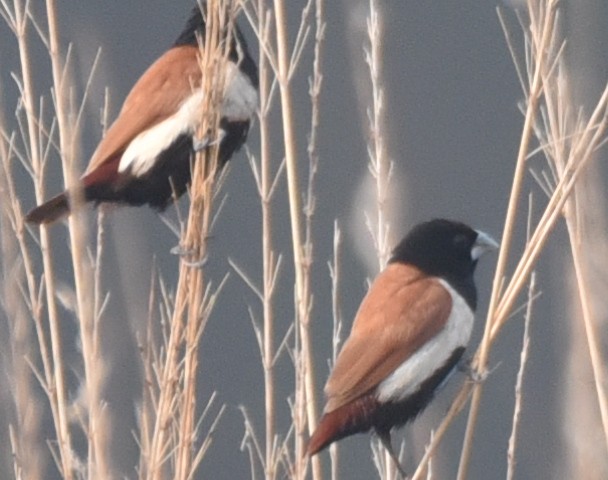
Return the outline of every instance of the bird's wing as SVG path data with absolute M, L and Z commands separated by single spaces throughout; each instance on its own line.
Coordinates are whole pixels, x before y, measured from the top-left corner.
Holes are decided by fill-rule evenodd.
M 402 264 L 390 264 L 376 279 L 363 301 L 355 319 L 351 333 L 337 359 L 335 366 L 325 387 L 327 401 L 325 412 L 330 412 L 367 393 L 381 382 L 431 338 L 443 329 L 450 315 L 452 303 L 450 294 L 436 279 L 427 277 L 416 269 Z
M 179 46 L 169 50 L 148 68 L 136 83 L 127 97 L 117 118 L 110 127 L 94 153 L 85 174 L 85 176 L 122 153 L 133 139 L 142 132 L 169 117 L 178 110 L 179 106 L 189 97 L 194 89 L 200 86 L 202 76 L 198 60 L 198 48 L 193 46 Z

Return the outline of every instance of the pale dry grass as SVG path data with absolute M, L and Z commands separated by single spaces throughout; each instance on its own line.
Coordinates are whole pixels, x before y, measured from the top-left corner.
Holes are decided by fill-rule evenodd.
M 213 225 L 214 201 L 217 190 L 215 174 L 219 148 L 217 143 L 210 148 L 198 153 L 193 165 L 192 184 L 190 191 L 190 208 L 186 224 L 181 226 L 179 276 L 167 336 L 165 352 L 156 366 L 158 379 L 157 396 L 154 406 L 153 424 L 150 428 L 151 438 L 146 440 L 150 446 L 147 456 L 145 478 L 158 479 L 168 476 L 178 479 L 193 478 L 209 445 L 215 421 L 201 444 L 200 420 L 198 410 L 200 404 L 196 388 L 200 362 L 199 354 L 201 337 L 224 281 L 216 288 L 206 280 L 204 266 L 209 251 L 207 242 Z M 202 89 L 207 93 L 201 114 L 202 120 L 197 135 L 201 138 L 217 136 L 226 71 L 225 67 L 231 43 L 222 40 L 226 34 L 229 39 L 237 8 L 237 2 L 208 1 L 206 9 L 206 34 L 200 50 L 200 64 L 203 75 Z
M 521 17 L 521 26 L 526 48 L 524 66 L 519 68 L 519 57 L 507 32 L 507 39 L 516 63 L 525 98 L 523 131 L 514 176 L 483 340 L 475 356 L 474 367 L 483 374 L 487 374 L 489 354 L 506 322 L 510 319 L 524 285 L 528 282 L 536 262 L 556 224 L 563 218 L 564 210 L 584 169 L 604 143 L 607 124 L 608 89 L 603 93 L 589 117 L 577 116 L 578 122 L 565 124 L 559 120 L 565 110 L 576 111 L 576 107 L 567 103 L 570 97 L 566 96 L 561 88 L 567 80 L 567 67 L 563 58 L 564 42 L 560 35 L 558 3 L 554 1 L 528 3 L 527 13 Z M 548 200 L 539 219 L 532 223 L 530 239 L 522 252 L 513 252 L 511 248 L 515 222 L 521 214 L 520 206 L 529 158 L 540 151 L 532 146 L 535 137 L 555 175 L 548 186 Z M 460 391 L 435 436 L 414 477 L 421 478 L 424 467 L 447 428 L 472 394 L 467 427 L 464 438 L 458 475 L 459 479 L 467 478 L 483 387 L 482 383 L 466 383 Z M 507 275 L 506 264 L 513 258 L 517 259 L 517 265 L 511 274 Z
M 26 268 L 20 254 L 21 243 L 13 234 L 18 206 L 13 186 L 10 181 L 12 168 L 9 160 L 12 156 L 13 141 L 0 134 L 0 158 L 2 162 L 2 173 L 0 177 L 0 211 L 2 286 L 2 307 L 4 314 L 13 320 L 1 334 L 5 338 L 10 338 L 10 347 L 2 353 L 0 360 L 4 374 L 0 383 L 4 392 L 1 399 L 5 416 L 0 428 L 10 433 L 2 435 L 10 446 L 10 450 L 6 449 L 2 456 L 3 465 L 7 466 L 12 464 L 14 478 L 42 478 L 46 458 L 38 453 L 44 446 L 39 436 L 40 425 L 42 420 L 41 408 L 35 404 L 27 403 L 36 396 L 36 383 L 28 358 L 34 357 L 33 338 L 34 333 L 30 318 L 30 313 L 22 299 L 24 294 L 20 288 L 20 283 L 25 277 Z M 0 96 L 0 132 L 7 132 L 2 101 Z
M 388 261 L 394 241 L 391 229 L 388 197 L 392 188 L 391 182 L 394 165 L 388 154 L 386 131 L 386 117 L 383 64 L 384 53 L 383 46 L 383 19 L 378 0 L 369 0 L 369 16 L 367 20 L 367 32 L 370 44 L 365 49 L 365 60 L 369 69 L 371 94 L 371 104 L 368 108 L 369 129 L 368 154 L 369 160 L 368 167 L 375 184 L 375 212 L 365 212 L 366 224 L 374 246 L 378 263 L 378 271 L 384 270 Z M 397 479 L 400 475 L 390 455 L 381 445 L 379 440 L 374 439 L 373 452 L 374 462 L 380 477 L 388 480 Z
M 515 401 L 513 415 L 513 422 L 507 450 L 507 480 L 513 480 L 515 477 L 516 449 L 517 441 L 521 420 L 521 414 L 523 399 L 523 380 L 526 366 L 528 362 L 530 347 L 530 326 L 533 310 L 533 302 L 537 294 L 535 290 L 536 286 L 536 277 L 533 271 L 530 280 L 526 305 L 523 339 L 522 340 L 522 347 L 520 355 L 520 365 L 515 386 Z
M 44 170 L 50 158 L 59 152 L 64 164 L 64 172 L 73 167 L 71 160 L 78 141 L 73 136 L 78 125 L 67 122 L 68 109 L 74 109 L 74 103 L 69 103 L 62 86 L 69 82 L 69 66 L 61 64 L 56 50 L 55 7 L 53 1 L 46 4 L 48 11 L 46 32 L 41 25 L 35 30 L 39 40 L 48 48 L 50 65 L 53 71 L 52 102 L 48 101 L 48 95 L 39 99 L 33 80 L 31 51 L 33 25 L 26 2 L 15 1 L 12 8 L 5 1 L 0 5 L 3 16 L 14 34 L 20 57 L 20 71 L 15 78 L 19 88 L 23 109 L 20 121 L 27 126 L 20 129 L 18 134 L 3 130 L 4 139 L 10 138 L 13 145 L 17 138 L 23 147 L 23 151 L 11 150 L 3 160 L 6 172 L 16 157 L 31 176 L 37 201 L 44 199 Z M 46 228 L 42 228 L 33 248 L 28 238 L 17 196 L 11 191 L 10 223 L 12 231 L 20 247 L 20 253 L 25 262 L 25 277 L 22 281 L 23 299 L 35 323 L 37 348 L 40 353 L 40 362 L 30 357 L 31 367 L 46 395 L 57 437 L 51 451 L 58 468 L 64 478 L 72 478 L 80 468 L 72 450 L 69 405 L 65 380 L 65 368 L 57 307 L 55 277 L 50 237 Z M 103 380 L 100 370 L 92 366 L 93 356 L 89 333 L 92 327 L 90 305 L 85 304 L 93 288 L 92 279 L 83 271 L 89 264 L 79 239 L 83 237 L 83 225 L 74 218 L 69 228 L 79 313 L 84 315 L 81 339 L 85 364 L 86 397 L 87 407 L 100 417 L 87 414 L 80 426 L 91 441 L 91 458 L 96 456 L 95 471 L 107 472 L 107 464 L 101 452 L 100 442 L 103 435 L 103 425 L 95 426 L 95 418 L 101 418 L 99 399 L 96 395 Z M 49 103 L 56 115 L 50 125 L 44 123 L 44 115 Z M 40 279 L 32 257 L 42 255 L 43 275 Z M 20 469 L 30 469 L 26 457 L 17 453 L 15 458 Z M 55 133 L 60 128 L 65 129 L 60 134 L 59 146 L 54 145 Z M 21 444 L 19 437 L 21 430 L 16 429 L 16 442 Z
M 262 322 L 250 306 L 249 311 L 260 352 L 264 381 L 264 440 L 260 441 L 253 422 L 249 418 L 246 407 L 241 407 L 245 423 L 245 433 L 241 448 L 248 450 L 250 466 L 253 479 L 259 464 L 264 474 L 264 478 L 271 479 L 277 478 L 285 452 L 285 443 L 280 437 L 276 428 L 276 418 L 275 367 L 291 331 L 289 331 L 281 341 L 277 342 L 277 331 L 275 325 L 275 297 L 283 256 L 276 252 L 273 236 L 273 202 L 279 180 L 283 171 L 284 163 L 274 172 L 272 168 L 271 145 L 272 137 L 269 118 L 271 112 L 276 84 L 274 80 L 272 63 L 263 50 L 263 45 L 269 45 L 271 32 L 271 18 L 266 9 L 264 1 L 259 1 L 255 6 L 255 13 L 249 13 L 258 18 L 249 20 L 255 23 L 260 47 L 258 51 L 259 85 L 260 106 L 259 111 L 260 152 L 258 162 L 253 154 L 249 156 L 250 164 L 255 180 L 261 206 L 263 271 L 261 288 L 241 270 L 236 262 L 231 264 L 238 274 L 256 294 L 262 305 Z
M 341 283 L 341 263 L 342 233 L 337 222 L 334 223 L 333 260 L 328 264 L 332 285 L 332 343 L 330 369 L 333 367 L 338 356 L 343 340 L 343 320 L 341 308 L 341 293 L 340 289 Z M 335 480 L 339 479 L 339 470 L 340 458 L 338 444 L 335 443 L 330 446 L 331 472 L 330 479 Z
M 84 211 L 78 208 L 81 197 L 78 166 L 81 121 L 93 71 L 81 97 L 76 101 L 71 73 L 71 48 L 60 45 L 56 3 L 50 0 L 44 5 L 45 23 L 31 16 L 27 3 L 16 0 L 11 7 L 8 2 L 0 2 L 0 13 L 13 32 L 20 59 L 20 70 L 14 77 L 20 93 L 16 131 L 12 130 L 2 121 L 1 152 L 4 183 L 2 187 L 3 284 L 5 297 L 14 301 L 2 304 L 5 314 L 13 319 L 10 335 L 17 343 L 7 359 L 11 367 L 13 413 L 9 416 L 15 478 L 45 478 L 49 451 L 61 478 L 115 478 L 117 471 L 110 453 L 113 415 L 105 400 L 110 363 L 105 355 L 100 327 L 109 298 L 101 286 L 104 230 L 102 212 L 98 218 L 95 243 L 91 242 Z M 140 478 L 161 478 L 170 469 L 173 478 L 192 478 L 210 444 L 222 408 L 205 432 L 201 432 L 201 422 L 211 416 L 214 397 L 200 410 L 195 387 L 198 369 L 198 347 L 205 325 L 223 283 L 216 287 L 205 281 L 202 259 L 206 256 L 206 240 L 212 227 L 216 177 L 206 171 L 214 168 L 217 151 L 212 151 L 208 163 L 204 157 L 195 163 L 191 214 L 183 229 L 182 249 L 189 254 L 181 259 L 180 280 L 174 300 L 165 292 L 162 305 L 171 320 L 165 323 L 160 343 L 149 343 L 143 365 L 148 384 L 140 420 L 142 456 L 139 465 Z M 57 287 L 54 265 L 58 245 L 53 245 L 48 226 L 42 226 L 36 234 L 25 226 L 14 178 L 16 161 L 30 177 L 38 204 L 46 198 L 45 185 L 49 168 L 59 168 L 69 189 L 74 212 L 67 221 L 68 253 L 73 271 L 73 290 Z M 225 9 L 223 3 L 210 2 L 206 44 L 200 59 L 209 92 L 201 135 L 216 131 L 223 86 L 223 67 L 228 45 L 220 41 L 222 28 L 230 30 L 236 10 L 236 2 Z M 74 314 L 78 326 L 82 372 L 75 369 L 79 382 L 76 390 L 66 384 L 65 350 L 73 351 L 73 346 L 64 347 L 57 302 Z M 47 91 L 39 92 L 31 69 L 33 41 L 39 41 L 47 50 L 52 79 Z M 40 420 L 44 409 L 53 421 L 53 432 L 47 447 Z M 46 401 L 34 401 L 36 381 L 44 393 Z M 84 437 L 84 447 L 74 451 L 74 436 Z
M 256 30 L 260 36 L 262 153 L 256 176 L 262 204 L 264 231 L 263 329 L 261 347 L 265 379 L 265 440 L 261 455 L 265 478 L 276 478 L 280 468 L 295 478 L 305 478 L 304 444 L 317 418 L 313 364 L 309 338 L 311 304 L 312 224 L 314 209 L 314 182 L 317 158 L 316 133 L 319 117 L 319 98 L 322 79 L 320 61 L 323 37 L 323 2 L 319 0 L 304 5 L 301 26 L 291 48 L 284 3 L 277 1 L 272 9 L 261 1 L 252 14 L 258 18 Z M 50 0 L 45 5 L 48 33 L 27 13 L 27 3 L 16 2 L 14 13 L 6 2 L 2 4 L 5 20 L 13 26 L 22 62 L 21 101 L 26 112 L 20 133 L 27 143 L 22 153 L 11 149 L 12 133 L 3 131 L 3 166 L 10 179 L 11 158 L 18 157 L 32 177 L 38 203 L 46 199 L 45 185 L 50 153 L 59 153 L 61 169 L 76 212 L 68 218 L 67 231 L 74 273 L 74 301 L 69 303 L 78 321 L 84 366 L 76 404 L 69 404 L 62 350 L 62 338 L 58 326 L 58 311 L 52 245 L 47 227 L 42 227 L 35 241 L 43 262 L 43 288 L 38 283 L 17 195 L 9 190 L 9 219 L 22 257 L 26 259 L 29 303 L 38 335 L 38 349 L 42 354 L 42 373 L 25 364 L 26 387 L 37 374 L 46 392 L 57 439 L 52 450 L 62 478 L 110 478 L 115 474 L 108 446 L 112 417 L 103 399 L 103 388 L 110 372 L 101 347 L 99 323 L 108 300 L 100 284 L 103 249 L 103 214 L 97 226 L 97 245 L 91 249 L 88 228 L 83 211 L 77 207 L 81 199 L 76 161 L 79 156 L 80 124 L 87 91 L 76 109 L 69 74 L 70 49 L 60 46 L 56 4 Z M 221 412 L 213 415 L 213 396 L 201 412 L 196 384 L 200 367 L 200 340 L 223 283 L 214 288 L 204 276 L 204 260 L 208 254 L 207 239 L 213 226 L 218 179 L 212 174 L 217 153 L 213 148 L 195 162 L 189 218 L 175 228 L 180 234 L 180 274 L 175 294 L 156 276 L 151 291 L 149 310 L 159 301 L 162 320 L 160 328 L 151 325 L 156 316 L 150 313 L 147 334 L 140 341 L 144 385 L 143 400 L 139 409 L 138 443 L 141 451 L 138 467 L 139 478 L 192 478 L 209 446 Z M 282 112 L 296 277 L 296 334 L 290 329 L 283 340 L 275 340 L 273 294 L 281 259 L 272 248 L 272 211 L 269 204 L 284 167 L 270 171 L 268 114 L 277 95 Z M 200 61 L 209 94 L 203 114 L 200 136 L 216 130 L 224 76 L 221 59 L 227 55 L 226 45 L 219 41 L 221 29 L 230 28 L 240 2 L 212 2 L 208 2 L 208 29 Z M 305 47 L 310 44 L 310 25 L 316 22 L 310 94 L 312 109 L 309 147 L 309 176 L 306 205 L 301 205 L 291 100 L 291 82 Z M 35 109 L 28 39 L 23 30 L 34 25 L 48 51 L 53 80 L 52 89 L 53 110 L 51 126 L 42 125 L 42 108 Z M 295 395 L 292 406 L 295 427 L 282 435 L 276 432 L 273 364 L 286 351 L 294 358 Z M 16 471 L 23 468 L 35 469 L 37 463 L 25 461 L 25 447 L 37 444 L 27 436 L 26 423 L 21 423 L 12 436 Z M 72 452 L 73 436 L 79 428 L 87 439 L 85 452 Z M 214 418 L 205 433 L 200 431 L 203 419 Z M 315 476 L 320 477 L 319 464 L 315 461 Z M 156 295 L 154 285 L 159 285 L 161 295 Z M 44 305 L 40 293 L 46 293 Z
M 324 35 L 323 0 L 309 1 L 302 5 L 300 23 L 295 35 L 290 35 L 285 1 L 276 0 L 273 4 L 261 0 L 250 4 L 247 13 L 259 41 L 260 91 L 260 127 L 261 151 L 259 160 L 254 157 L 250 161 L 260 198 L 262 211 L 262 246 L 263 272 L 261 285 L 240 268 L 237 261 L 231 261 L 232 266 L 260 300 L 262 308 L 261 317 L 249 308 L 263 366 L 265 409 L 265 432 L 263 441 L 259 438 L 246 408 L 242 409 L 245 419 L 245 438 L 242 446 L 249 452 L 253 477 L 259 464 L 266 478 L 277 478 L 283 475 L 299 479 L 306 477 L 307 465 L 304 450 L 308 436 L 315 427 L 318 415 L 314 365 L 310 337 L 311 333 L 313 245 L 312 227 L 315 210 L 315 177 L 318 159 L 317 146 L 317 133 L 320 111 L 319 98 L 322 84 L 321 59 Z M 294 321 L 284 334 L 275 333 L 275 292 L 281 271 L 283 255 L 276 252 L 273 239 L 276 231 L 285 228 L 275 223 L 272 214 L 277 185 L 284 172 L 286 173 L 293 263 L 295 273 L 293 278 L 295 301 Z M 309 95 L 311 104 L 307 167 L 308 179 L 305 189 L 301 187 L 302 166 L 303 160 L 297 149 L 296 113 L 293 106 L 293 83 L 295 72 L 304 68 L 302 58 L 304 50 L 312 48 L 312 64 L 305 71 L 309 78 Z M 288 352 L 294 368 L 294 396 L 288 399 L 293 423 L 286 432 L 278 432 L 275 421 L 276 398 L 274 368 L 279 359 Z M 273 170 L 270 145 L 273 138 L 269 118 L 272 111 L 280 113 L 282 133 L 274 138 L 284 147 L 284 161 Z M 316 457 L 312 462 L 313 478 L 321 478 L 320 462 Z M 303 203 L 301 196 L 305 190 Z
M 45 189 L 49 168 L 60 168 L 74 202 L 78 203 L 80 125 L 87 88 L 77 102 L 71 87 L 69 47 L 60 45 L 55 1 L 45 3 L 46 23 L 32 23 L 24 2 L 0 0 L 0 13 L 13 30 L 21 67 L 15 78 L 21 94 L 18 127 L 11 130 L 0 114 L 2 288 L 2 309 L 10 319 L 11 350 L 3 354 L 2 364 L 10 366 L 9 436 L 14 478 L 43 479 L 52 461 L 62 478 L 113 478 L 116 469 L 109 448 L 113 417 L 103 397 L 111 363 L 104 356 L 100 327 L 109 300 L 100 280 L 105 246 L 103 214 L 93 230 L 80 213 L 71 216 L 67 224 L 74 302 L 68 302 L 78 323 L 82 360 L 77 396 L 68 388 L 58 300 L 66 300 L 57 287 L 53 253 L 58 247 L 45 226 L 36 232 L 27 230 L 14 182 L 16 165 L 28 173 L 38 203 L 47 197 Z M 246 3 L 244 10 L 258 38 L 260 75 L 259 152 L 250 153 L 250 165 L 260 198 L 263 266 L 261 273 L 247 273 L 236 258 L 231 265 L 260 301 L 248 309 L 259 348 L 265 411 L 253 412 L 243 405 L 244 431 L 243 447 L 249 455 L 252 478 L 339 478 L 340 464 L 339 446 L 330 447 L 330 473 L 323 471 L 318 455 L 309 465 L 303 454 L 306 442 L 318 419 L 320 402 L 311 341 L 314 286 L 311 282 L 314 254 L 315 177 L 319 160 L 318 133 L 325 25 L 323 0 L 310 0 L 302 6 L 298 32 L 289 32 L 285 0 Z M 594 396 L 606 445 L 608 441 L 608 414 L 602 344 L 590 291 L 580 203 L 571 197 L 584 169 L 605 142 L 607 91 L 589 116 L 582 115 L 570 96 L 556 1 L 530 3 L 520 22 L 526 49 L 520 75 L 525 97 L 522 135 L 484 337 L 475 359 L 478 372 L 487 373 L 489 354 L 514 310 L 556 223 L 566 219 L 585 334 L 594 380 Z M 218 151 L 212 148 L 195 161 L 190 213 L 176 228 L 180 238 L 179 280 L 176 286 L 167 285 L 154 271 L 151 280 L 148 329 L 139 339 L 144 390 L 138 409 L 138 478 L 195 478 L 225 412 L 214 394 L 203 397 L 197 386 L 201 364 L 200 340 L 228 277 L 213 285 L 205 274 L 205 257 L 210 253 L 208 239 L 218 214 L 222 179 L 210 174 Z M 387 149 L 382 37 L 383 33 L 378 1 L 370 0 L 367 60 L 371 82 L 369 164 L 375 183 L 375 209 L 366 216 L 380 268 L 384 267 L 393 243 L 388 204 L 394 173 Z M 242 4 L 210 0 L 208 26 L 201 62 L 208 92 L 200 135 L 217 130 L 224 73 L 222 66 L 227 52 L 219 31 L 229 27 Z M 483 384 L 465 383 L 431 441 L 413 478 L 432 478 L 431 460 L 447 429 L 472 395 L 467 430 L 463 440 L 459 478 L 468 477 Z M 524 211 L 521 206 L 531 155 L 544 154 L 549 172 L 538 177 L 548 197 L 540 218 L 533 220 L 529 240 L 522 252 L 512 251 L 514 226 Z M 343 334 L 341 306 L 341 232 L 336 223 L 331 267 L 333 319 L 332 355 L 335 360 Z M 512 434 L 506 461 L 510 477 L 516 477 L 521 408 L 527 398 L 521 384 L 527 356 L 535 348 L 525 336 L 516 391 Z M 299 74 L 310 78 L 307 155 L 298 151 L 297 111 L 294 106 L 294 81 Z M 48 48 L 52 82 L 42 92 L 32 79 L 31 41 L 40 41 Z M 277 283 L 294 284 L 294 323 L 282 331 L 277 325 Z M 275 365 L 286 356 L 293 365 L 293 397 L 278 398 Z M 280 253 L 276 233 L 286 228 L 278 223 L 273 206 L 288 201 L 291 253 Z M 396 478 L 391 459 L 376 453 L 380 478 Z M 278 405 L 288 402 L 293 422 L 285 427 L 277 421 Z M 47 410 L 52 420 L 52 439 L 47 447 L 41 425 Z M 272 158 L 272 142 L 284 145 L 284 162 Z M 86 438 L 85 451 L 74 451 L 74 435 Z M 286 257 L 293 260 L 294 278 L 288 278 L 283 268 Z M 284 173 L 287 179 L 287 198 L 276 194 Z M 271 113 L 280 116 L 282 132 L 271 129 Z M 517 266 L 510 274 L 505 266 L 515 258 Z M 531 292 L 525 321 L 530 322 Z M 516 61 L 522 55 L 510 44 Z M 303 63 L 308 48 L 312 62 Z M 25 401 L 43 395 L 43 402 Z M 263 435 L 256 430 L 263 423 Z
M 310 335 L 312 296 L 310 289 L 310 257 L 306 254 L 311 251 L 312 245 L 305 243 L 306 238 L 301 200 L 300 174 L 298 169 L 297 134 L 293 104 L 292 81 L 293 73 L 296 69 L 305 40 L 307 23 L 305 23 L 306 13 L 313 4 L 310 0 L 303 10 L 303 21 L 292 49 L 289 45 L 289 36 L 285 0 L 274 0 L 274 16 L 276 39 L 269 51 L 275 52 L 274 56 L 275 74 L 279 92 L 288 190 L 293 261 L 295 272 L 296 329 L 297 333 L 295 351 L 296 379 L 294 415 L 295 439 L 293 466 L 293 478 L 300 479 L 304 478 L 306 469 L 306 460 L 304 456 L 306 437 L 314 431 L 318 416 L 314 365 Z M 318 458 L 312 458 L 313 478 L 320 478 L 320 464 Z

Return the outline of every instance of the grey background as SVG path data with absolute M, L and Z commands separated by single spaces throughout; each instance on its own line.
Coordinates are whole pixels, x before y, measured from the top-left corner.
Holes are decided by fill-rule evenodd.
M 392 221 L 396 239 L 416 223 L 437 216 L 459 219 L 500 238 L 522 122 L 518 107 L 522 95 L 497 17 L 495 1 L 382 1 L 384 20 L 384 65 L 387 127 L 385 135 L 397 172 L 393 186 L 397 193 Z M 319 388 L 326 378 L 331 344 L 330 281 L 326 264 L 331 259 L 333 226 L 336 219 L 344 232 L 341 297 L 346 330 L 374 272 L 361 251 L 371 251 L 371 242 L 360 224 L 365 206 L 360 187 L 367 173 L 365 101 L 369 86 L 363 59 L 364 27 L 367 3 L 347 0 L 326 2 L 327 31 L 323 62 L 324 78 L 319 136 L 320 161 L 315 191 L 317 207 L 314 223 L 314 340 Z M 156 264 L 170 285 L 176 280 L 177 262 L 168 252 L 177 241 L 152 210 L 119 208 L 107 217 L 108 245 L 103 277 L 112 296 L 110 312 L 102 330 L 113 368 L 108 391 L 108 404 L 120 414 L 115 437 L 115 455 L 125 476 L 132 477 L 137 450 L 129 432 L 134 426 L 133 400 L 141 389 L 133 337 L 145 320 L 151 268 Z M 98 46 L 103 47 L 89 102 L 82 165 L 100 138 L 98 118 L 106 85 L 110 90 L 110 119 L 114 118 L 131 86 L 145 68 L 173 42 L 185 19 L 192 2 L 143 1 L 111 2 L 60 0 L 59 7 L 64 45 L 73 40 L 78 84 L 83 84 Z M 567 241 L 560 226 L 541 259 L 539 282 L 544 293 L 538 301 L 532 329 L 532 350 L 526 379 L 517 478 L 567 478 L 559 409 L 570 312 L 566 307 Z M 214 442 L 201 467 L 200 478 L 250 478 L 247 455 L 239 450 L 244 424 L 237 406 L 246 406 L 262 436 L 263 387 L 258 350 L 246 308 L 260 310 L 253 295 L 233 273 L 203 338 L 201 391 L 205 397 L 214 391 L 227 407 Z M 257 280 L 261 279 L 261 241 L 260 208 L 251 171 L 243 152 L 235 156 L 224 191 L 228 198 L 210 246 L 209 276 L 217 283 L 229 269 L 229 257 Z M 506 327 L 490 359 L 496 368 L 485 388 L 470 478 L 504 478 L 507 441 L 511 426 L 514 380 L 518 365 L 522 323 L 519 316 Z M 573 33 L 570 55 L 577 72 L 580 98 L 594 94 L 606 80 L 608 68 L 608 7 L 600 0 L 586 2 L 588 10 L 574 10 L 566 4 L 564 27 Z M 291 251 L 284 179 L 274 205 L 277 249 L 285 255 L 277 312 L 278 332 L 285 332 L 293 317 Z M 419 459 L 430 430 L 438 424 L 463 376 L 457 375 L 407 437 L 412 458 Z M 367 437 L 357 436 L 342 441 L 342 478 L 375 478 Z M 308 131 L 309 102 L 306 89 L 311 55 L 305 55 L 295 83 L 296 117 L 300 135 L 301 180 L 306 180 L 305 148 Z M 440 450 L 436 478 L 453 478 L 466 416 L 460 415 Z M 12 112 L 15 91 L 8 73 L 17 67 L 14 48 L 4 24 L 0 28 L 0 59 L 7 111 Z M 489 257 L 479 265 L 477 280 L 481 301 L 472 346 L 479 342 L 496 257 Z M 278 410 L 281 433 L 289 427 L 289 411 L 286 399 L 292 392 L 292 369 L 286 356 L 278 367 Z M 282 155 L 280 125 L 274 117 L 273 160 L 277 166 Z M 51 80 L 44 62 L 36 66 L 37 84 L 44 92 Z M 71 271 L 59 247 L 57 257 L 59 276 L 69 285 Z M 301 2 L 289 2 L 290 23 L 297 25 Z M 65 344 L 77 343 L 72 323 L 66 321 Z M 254 154 L 259 150 L 256 126 L 247 145 Z M 525 214 L 519 221 L 517 247 L 523 242 Z M 49 193 L 60 189 L 60 176 L 52 175 Z M 61 248 L 65 233 L 60 226 L 52 234 Z M 513 33 L 519 31 L 511 10 L 505 6 Z M 32 192 L 23 191 L 25 209 L 33 204 Z M 541 193 L 530 180 L 527 186 L 542 203 Z M 250 28 L 245 27 L 251 48 L 257 53 Z

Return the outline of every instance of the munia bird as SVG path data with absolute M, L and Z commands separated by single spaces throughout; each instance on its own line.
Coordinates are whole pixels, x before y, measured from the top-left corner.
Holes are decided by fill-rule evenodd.
M 160 211 L 185 192 L 191 180 L 191 164 L 195 151 L 219 140 L 218 172 L 245 142 L 258 102 L 258 69 L 248 50 L 244 37 L 236 24 L 232 26 L 223 100 L 221 107 L 220 131 L 217 139 L 197 139 L 196 134 L 200 124 L 206 92 L 201 87 L 203 80 L 199 60 L 199 41 L 204 42 L 206 28 L 204 14 L 199 7 L 195 7 L 185 27 L 171 48 L 153 63 L 135 84 L 125 100 L 119 115 L 110 127 L 93 154 L 88 167 L 81 178 L 84 200 L 97 205 L 106 202 L 136 206 L 146 204 Z M 25 218 L 28 222 L 36 224 L 50 224 L 70 213 L 68 194 L 64 192 L 30 211 Z
M 406 476 L 391 445 L 391 430 L 413 420 L 429 403 L 461 359 L 471 335 L 477 299 L 474 271 L 481 254 L 498 247 L 497 243 L 486 234 L 454 221 L 436 219 L 416 226 L 395 248 L 387 266 L 373 282 L 358 311 L 349 336 L 341 350 L 325 387 L 327 400 L 323 415 L 308 444 L 307 453 L 313 455 L 344 437 L 371 430 L 375 432 L 394 460 L 401 473 Z

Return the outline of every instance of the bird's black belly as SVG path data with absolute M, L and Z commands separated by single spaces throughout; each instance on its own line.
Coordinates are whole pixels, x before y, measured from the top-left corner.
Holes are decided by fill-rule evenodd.
M 178 198 L 185 193 L 191 181 L 191 161 L 194 157 L 193 144 L 191 135 L 185 134 L 180 136 L 166 149 L 158 155 L 152 167 L 145 174 L 137 176 L 128 171 L 119 173 L 114 182 L 94 184 L 86 188 L 86 199 L 97 203 L 106 202 L 122 203 L 135 206 L 146 204 L 160 211 L 164 210 L 173 200 Z M 217 171 L 221 171 L 232 155 L 236 151 L 242 146 L 246 139 L 249 121 L 225 123 L 222 127 L 226 133 L 220 145 Z
M 460 347 L 455 350 L 445 364 L 439 368 L 428 378 L 422 383 L 417 391 L 402 401 L 400 402 L 391 402 L 380 404 L 373 416 L 372 422 L 372 426 L 378 433 L 388 433 L 393 428 L 402 426 L 414 419 L 423 411 L 433 398 L 438 388 L 454 368 L 464 353 L 465 347 Z

